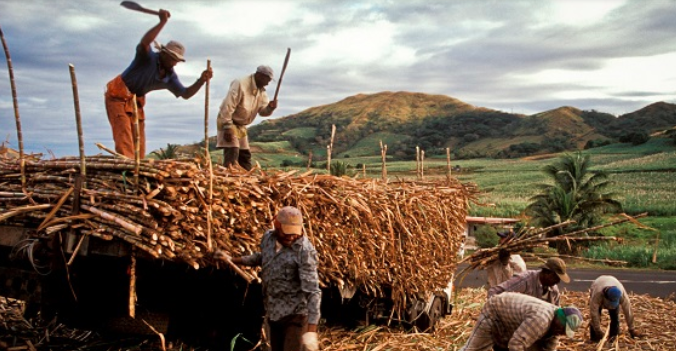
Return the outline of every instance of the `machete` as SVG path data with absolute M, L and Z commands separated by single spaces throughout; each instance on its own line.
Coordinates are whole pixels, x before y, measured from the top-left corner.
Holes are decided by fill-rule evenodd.
M 151 10 L 143 7 L 137 3 L 132 1 L 121 1 L 120 5 L 128 9 L 137 11 L 149 14 L 158 15 L 159 15 L 159 11 Z

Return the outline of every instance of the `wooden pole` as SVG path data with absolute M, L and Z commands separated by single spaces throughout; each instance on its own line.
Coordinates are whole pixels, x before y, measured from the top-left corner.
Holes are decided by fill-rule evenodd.
M 22 187 L 25 191 L 26 184 L 25 163 L 23 141 L 21 123 L 19 111 L 17 95 L 12 63 L 8 47 L 1 28 L 0 29 L 0 38 L 2 42 L 6 58 L 13 101 L 14 112 L 17 131 L 17 137 L 19 149 Z
M 69 69 L 71 78 L 73 94 L 76 123 L 77 129 L 79 149 L 80 163 L 80 175 L 84 178 L 86 175 L 86 168 L 85 155 L 83 134 L 82 127 L 81 115 L 79 102 L 79 98 L 76 75 L 75 74 L 75 69 L 73 64 L 69 64 Z
M 382 143 L 382 140 L 380 140 L 381 153 L 382 167 L 382 172 L 381 170 L 382 175 L 382 179 L 385 183 L 387 180 L 387 172 L 386 163 L 387 145 Z
M 307 170 L 311 170 L 310 169 L 312 165 L 312 158 L 313 154 L 312 151 L 309 151 L 308 161 L 307 166 Z
M 420 180 L 420 150 L 419 146 L 416 146 L 416 179 L 419 180 Z
M 447 169 L 447 180 L 450 180 L 452 168 L 451 167 L 450 148 L 446 148 Z
M 333 127 L 332 128 L 330 142 L 330 143 L 327 147 L 327 170 L 330 174 L 331 169 L 330 169 L 333 146 L 333 145 L 335 134 L 336 129 L 335 124 L 331 126 Z
M 420 180 L 423 180 L 424 178 L 424 165 L 425 151 L 423 150 L 421 150 L 420 161 Z
M 366 178 L 366 165 L 364 162 L 362 165 L 362 169 L 363 177 Z
M 209 136 L 208 131 L 209 109 L 210 81 L 211 80 L 207 78 L 205 90 L 205 120 L 204 124 L 205 138 L 205 161 L 207 162 L 209 170 L 209 188 L 207 206 L 207 248 L 208 252 L 212 252 L 213 248 L 211 235 L 212 229 L 212 214 L 213 192 L 213 167 L 209 149 Z M 210 70 L 211 66 L 211 62 L 208 58 L 207 63 L 207 70 Z
M 129 270 L 130 277 L 129 290 L 129 298 L 128 303 L 129 315 L 131 318 L 135 318 L 135 312 L 136 297 L 137 299 L 136 292 L 136 250 L 133 245 L 131 248 L 131 258 Z
M 660 236 L 660 231 L 657 231 L 657 233 L 655 241 L 655 246 L 652 258 L 652 263 L 657 263 L 657 256 L 659 244 Z

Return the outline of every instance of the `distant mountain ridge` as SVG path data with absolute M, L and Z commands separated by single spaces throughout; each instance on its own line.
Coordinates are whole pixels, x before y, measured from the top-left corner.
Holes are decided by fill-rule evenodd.
M 360 94 L 348 97 L 335 103 L 310 108 L 296 114 L 265 121 L 249 128 L 250 140 L 258 142 L 287 141 L 299 152 L 306 155 L 310 152 L 320 158 L 326 155 L 326 147 L 330 140 L 331 126 L 335 124 L 334 155 L 349 153 L 353 156 L 379 155 L 379 140 L 388 145 L 388 154 L 403 159 L 414 157 L 416 145 L 426 151 L 426 155 L 445 154 L 445 148 L 452 148 L 455 157 L 515 157 L 540 153 L 579 149 L 590 143 L 617 142 L 625 133 L 650 132 L 676 127 L 676 105 L 664 102 L 657 102 L 638 110 L 618 117 L 594 110 L 585 111 L 569 106 L 565 106 L 531 115 L 514 114 L 482 107 L 474 106 L 448 96 L 419 93 L 386 91 L 374 94 Z

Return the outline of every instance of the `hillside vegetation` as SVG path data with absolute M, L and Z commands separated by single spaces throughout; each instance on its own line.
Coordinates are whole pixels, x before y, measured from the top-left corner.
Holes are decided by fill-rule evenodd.
M 329 143 L 332 124 L 336 127 L 333 155 L 363 156 L 380 154 L 380 140 L 388 146 L 388 155 L 399 160 L 414 160 L 416 146 L 424 150 L 428 156 L 445 154 L 446 147 L 452 149 L 453 159 L 463 159 L 489 157 L 494 158 L 513 158 L 600 146 L 620 141 L 638 144 L 646 141 L 649 135 L 671 129 L 676 125 L 676 105 L 663 102 L 658 102 L 619 117 L 593 110 L 586 111 L 567 106 L 531 115 L 514 114 L 471 105 L 447 96 L 405 92 L 383 92 L 375 94 L 352 96 L 332 104 L 310 108 L 293 115 L 265 121 L 249 128 L 251 140 L 259 142 L 288 141 L 296 153 L 308 156 L 311 152 L 315 160 L 326 159 L 326 147 Z

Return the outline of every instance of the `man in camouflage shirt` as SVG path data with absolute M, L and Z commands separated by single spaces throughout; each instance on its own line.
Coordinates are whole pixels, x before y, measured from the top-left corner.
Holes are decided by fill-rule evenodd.
M 261 251 L 247 256 L 231 258 L 225 253 L 217 252 L 216 257 L 238 264 L 250 266 L 262 266 L 261 277 L 263 287 L 264 301 L 270 333 L 269 337 L 272 351 L 301 351 L 302 346 L 311 351 L 318 350 L 317 326 L 320 316 L 321 291 L 319 287 L 317 267 L 317 252 L 307 237 L 302 234 L 303 221 L 301 212 L 296 207 L 286 206 L 279 211 L 274 221 L 274 229 L 266 231 L 261 240 Z
M 561 308 L 537 298 L 519 293 L 505 292 L 487 300 L 467 341 L 460 351 L 486 351 L 499 350 L 522 351 L 551 351 L 557 348 L 559 336 L 564 335 L 572 338 L 576 329 L 583 323 L 582 315 L 578 309 L 574 307 Z
M 560 305 L 560 293 L 557 284 L 561 281 L 568 283 L 570 279 L 566 272 L 566 266 L 564 261 L 556 257 L 548 259 L 540 270 L 529 270 L 489 289 L 488 292 L 488 299 L 504 292 L 516 292 L 521 293 L 535 297 L 556 305 Z

